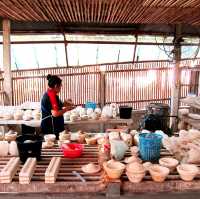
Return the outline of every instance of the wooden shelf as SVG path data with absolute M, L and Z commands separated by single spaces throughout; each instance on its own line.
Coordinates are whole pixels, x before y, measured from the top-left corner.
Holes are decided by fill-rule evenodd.
M 106 124 L 104 123 L 113 124 L 119 124 L 121 123 L 129 125 L 132 124 L 133 120 L 131 119 L 123 119 L 118 118 L 114 119 L 108 119 L 92 120 L 87 120 L 83 121 L 83 120 L 71 122 L 69 121 L 64 121 L 65 124 L 75 125 L 78 124 Z M 28 121 L 20 120 L 0 120 L 0 125 L 20 125 L 24 124 L 24 125 L 36 127 L 40 127 L 41 121 L 39 120 L 32 120 Z
M 200 105 L 196 104 L 197 103 L 190 101 L 192 100 L 188 101 L 187 102 L 186 98 L 182 99 L 180 101 L 185 104 L 186 104 L 191 107 L 194 108 L 199 109 L 200 111 Z
M 195 128 L 200 130 L 200 120 L 189 118 L 191 117 L 186 116 L 182 116 L 180 119 L 184 122 L 189 124 Z

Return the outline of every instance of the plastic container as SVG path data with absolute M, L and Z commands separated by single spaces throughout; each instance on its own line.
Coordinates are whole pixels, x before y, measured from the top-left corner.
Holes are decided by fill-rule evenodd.
M 89 109 L 87 108 L 92 108 L 94 110 L 96 108 L 96 104 L 97 103 L 93 102 L 88 101 L 87 103 L 86 101 L 85 108 Z
M 130 119 L 132 115 L 132 107 L 126 106 L 120 106 L 119 109 L 120 118 L 123 119 Z
M 39 160 L 41 159 L 41 150 L 43 138 L 41 137 L 43 136 L 33 135 L 25 134 L 27 135 L 21 135 L 16 138 L 17 145 L 19 153 L 20 159 L 23 162 L 25 162 L 28 157 L 36 157 L 38 161 Z
M 64 157 L 71 158 L 76 158 L 81 156 L 84 148 L 85 147 L 81 144 L 70 143 L 68 144 L 62 144 L 62 148 L 61 146 L 64 156 Z
M 162 136 L 152 133 L 142 133 L 140 134 L 139 135 L 139 149 L 142 160 L 147 161 L 156 161 L 158 160 L 160 156 L 160 152 Z

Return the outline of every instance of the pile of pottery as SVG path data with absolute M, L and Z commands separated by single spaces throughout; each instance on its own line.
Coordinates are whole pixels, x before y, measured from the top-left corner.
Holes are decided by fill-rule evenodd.
M 98 107 L 94 109 L 92 108 L 85 108 L 81 106 L 78 106 L 74 109 L 65 113 L 64 114 L 64 120 L 66 121 L 70 121 L 72 122 L 82 120 L 96 120 L 101 118 L 104 119 L 116 118 L 118 113 L 118 108 L 117 110 L 116 104 L 111 104 L 103 107 L 103 109 L 99 108 Z
M 174 136 L 166 138 L 163 139 L 163 146 L 170 152 L 175 155 L 176 159 L 184 163 L 197 164 L 199 164 L 200 162 L 200 131 L 196 129 L 191 129 L 187 131 L 185 130 L 180 130 L 179 132 L 179 136 L 177 137 Z

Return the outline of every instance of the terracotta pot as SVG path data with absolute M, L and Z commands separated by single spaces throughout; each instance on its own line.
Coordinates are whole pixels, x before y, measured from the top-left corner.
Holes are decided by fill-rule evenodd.
M 131 150 L 131 155 L 136 156 L 140 155 L 139 154 L 139 148 L 137 146 L 133 146 L 129 149 Z
M 145 175 L 145 172 L 141 173 L 136 173 L 126 172 L 126 174 L 130 182 L 137 183 L 141 182 Z
M 144 164 L 143 162 L 143 166 L 147 172 L 148 170 L 149 172 L 149 169 L 152 165 L 152 163 L 150 162 L 145 162 Z
M 17 132 L 13 132 L 12 130 L 10 131 L 7 133 L 6 133 L 4 137 L 6 141 L 15 141 L 17 137 Z
M 151 167 L 150 165 L 149 171 L 151 176 L 154 181 L 159 182 L 163 182 L 166 178 L 168 175 L 170 171 L 167 167 L 165 167 L 158 165 L 152 165 Z
M 107 174 L 109 178 L 114 179 L 119 179 L 124 171 L 125 167 L 125 165 L 117 161 L 109 160 L 111 161 L 105 162 L 103 163 L 103 167 Z
M 177 166 L 177 170 L 182 180 L 187 181 L 192 181 L 199 172 L 199 170 L 197 166 L 192 164 L 182 164 Z
M 133 162 L 142 163 L 142 160 L 136 156 L 132 156 L 130 157 L 126 157 L 124 160 L 124 162 L 128 164 Z
M 80 132 L 78 135 L 78 142 L 81 143 L 85 143 L 85 139 L 86 135 L 84 132 Z
M 94 137 L 85 137 L 85 140 L 88 145 L 96 145 L 97 143 L 97 139 Z
M 179 161 L 173 158 L 169 158 L 168 157 L 164 158 L 160 158 L 159 160 L 159 164 L 162 166 L 166 167 L 170 169 L 170 172 L 174 171 L 174 170 L 179 163 Z
M 144 173 L 145 171 L 145 169 L 142 164 L 141 164 L 137 162 L 131 162 L 133 163 L 129 163 L 126 167 L 126 171 L 130 173 Z
M 68 133 L 63 132 L 59 133 L 59 140 L 63 141 L 66 140 L 70 140 L 71 136 L 69 133 Z

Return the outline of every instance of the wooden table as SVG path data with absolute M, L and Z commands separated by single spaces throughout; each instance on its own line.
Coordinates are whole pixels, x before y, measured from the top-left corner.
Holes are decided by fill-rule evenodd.
M 64 121 L 64 124 L 67 125 L 86 125 L 95 124 L 100 125 L 100 132 L 105 132 L 104 124 L 125 124 L 129 126 L 131 126 L 133 122 L 133 120 L 131 119 L 123 119 L 117 118 L 115 119 L 108 119 L 90 120 L 81 120 L 72 122 L 70 121 Z M 10 125 L 22 125 L 22 124 L 33 127 L 38 128 L 40 127 L 41 121 L 39 120 L 32 120 L 28 121 L 20 120 L 4 120 L 0 119 L 0 126 L 2 126 L 3 127 L 2 131 L 5 133 L 6 131 L 5 126 Z

